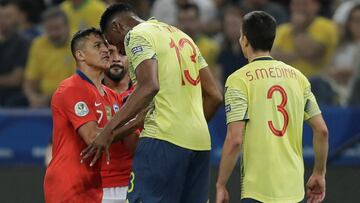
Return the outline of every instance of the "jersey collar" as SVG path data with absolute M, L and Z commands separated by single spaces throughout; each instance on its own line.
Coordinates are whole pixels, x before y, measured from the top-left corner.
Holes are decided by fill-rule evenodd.
M 258 57 L 252 60 L 251 62 L 263 60 L 274 60 L 272 57 L 268 56 L 262 56 Z
M 83 72 L 78 69 L 77 68 L 76 72 L 82 79 L 88 82 L 94 86 L 96 85 L 83 73 Z

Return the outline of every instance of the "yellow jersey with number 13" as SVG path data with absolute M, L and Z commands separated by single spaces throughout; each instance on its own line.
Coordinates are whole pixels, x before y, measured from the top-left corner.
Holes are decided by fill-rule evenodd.
M 153 19 L 148 20 L 148 21 L 141 23 L 128 32 L 124 41 L 126 54 L 129 60 L 129 72 L 132 80 L 136 85 L 136 78 L 135 73 L 136 69 L 141 62 L 148 59 L 153 59 L 157 60 L 158 68 L 158 77 L 160 85 L 160 89 L 152 103 L 152 108 L 148 113 L 145 119 L 144 129 L 140 137 L 148 137 L 167 141 L 184 148 L 194 150 L 210 150 L 210 136 L 206 120 L 203 112 L 201 87 L 199 75 L 200 69 L 208 66 L 192 39 L 180 30 L 174 27 Z
M 304 196 L 304 170 L 302 152 L 302 132 L 304 119 L 308 119 L 320 113 L 320 111 L 314 96 L 311 91 L 310 84 L 305 76 L 300 72 L 294 68 L 282 62 L 274 60 L 270 57 L 262 57 L 254 60 L 228 77 L 226 84 L 225 103 L 227 120 L 227 124 L 237 121 L 247 120 L 243 144 L 242 171 L 242 198 L 251 198 L 262 202 L 273 203 L 289 203 L 300 202 Z

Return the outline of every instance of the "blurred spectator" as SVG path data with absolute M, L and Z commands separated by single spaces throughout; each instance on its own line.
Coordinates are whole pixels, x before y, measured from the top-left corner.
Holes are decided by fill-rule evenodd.
M 216 13 L 215 4 L 213 0 L 155 0 L 151 11 L 151 15 L 155 17 L 160 21 L 167 23 L 171 25 L 175 25 L 178 14 L 178 11 L 180 7 L 188 3 L 195 3 L 199 8 L 201 16 L 201 22 L 205 23 L 208 22 L 213 19 L 217 16 Z
M 63 9 L 67 15 L 68 16 L 71 32 L 71 33 L 75 33 L 79 30 L 91 27 L 98 27 L 100 18 L 103 12 L 105 11 L 106 7 L 105 3 L 101 1 L 97 0 L 65 0 L 64 2 L 60 4 L 61 9 Z
M 13 1 L 19 11 L 18 19 L 19 17 L 19 29 L 21 33 L 22 34 L 30 40 L 34 40 L 33 39 L 41 34 L 41 30 L 39 25 L 37 24 L 40 22 L 40 18 L 43 6 L 44 6 L 41 0 L 13 0 Z
M 74 73 L 75 69 L 75 64 L 70 51 L 70 35 L 69 24 L 65 13 L 57 7 L 53 7 L 43 13 L 43 24 L 45 31 L 45 35 L 34 39 L 31 47 L 28 61 L 25 72 L 24 91 L 28 99 L 30 106 L 34 108 L 45 107 L 49 107 L 51 96 L 61 81 Z
M 178 27 L 192 38 L 198 47 L 201 53 L 206 60 L 210 68 L 215 76 L 220 80 L 220 74 L 218 70 L 216 70 L 217 66 L 215 64 L 219 53 L 219 49 L 218 45 L 215 41 L 203 34 L 199 28 L 201 26 L 199 9 L 197 5 L 189 3 L 184 5 L 180 7 L 178 14 Z
M 348 18 L 349 14 L 351 10 L 356 4 L 360 3 L 360 0 L 346 0 L 337 6 L 335 11 L 333 17 L 334 22 L 337 24 L 340 37 L 341 40 L 344 35 L 345 29 L 345 25 Z
M 313 76 L 320 73 L 324 67 L 328 66 L 337 45 L 338 37 L 335 24 L 331 21 L 322 17 L 317 16 L 320 6 L 319 0 L 291 0 L 291 22 L 283 25 L 278 28 L 273 50 L 273 57 L 283 61 L 300 70 L 307 77 Z
M 248 63 L 247 59 L 243 55 L 241 48 L 239 44 L 240 33 L 240 29 L 242 25 L 242 18 L 243 14 L 242 10 L 238 7 L 234 6 L 228 6 L 225 10 L 223 20 L 223 24 L 224 38 L 222 41 L 222 46 L 217 62 L 218 66 L 222 73 L 222 82 L 224 83 L 229 75 L 243 66 Z
M 19 21 L 18 17 L 19 15 L 18 11 L 15 5 L 7 1 L 1 1 L 0 10 L 0 79 L 0 106 L 22 106 L 26 105 L 26 101 L 25 97 L 22 93 L 21 88 L 23 76 L 23 69 L 25 65 L 28 53 L 29 45 L 29 41 L 23 36 L 19 34 L 17 30 Z
M 288 15 L 286 9 L 281 6 L 280 4 L 266 0 L 244 0 L 242 1 L 241 1 L 240 5 L 243 11 L 246 13 L 257 10 L 260 10 L 265 11 L 272 15 L 276 20 L 277 21 L 277 25 L 279 25 L 288 21 Z

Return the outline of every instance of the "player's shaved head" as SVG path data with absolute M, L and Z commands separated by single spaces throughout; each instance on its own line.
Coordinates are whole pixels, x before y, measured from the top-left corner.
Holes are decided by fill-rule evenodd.
M 276 20 L 269 14 L 263 11 L 255 11 L 249 13 L 245 15 L 243 19 L 242 32 L 249 42 L 252 48 L 256 51 L 270 51 L 273 45 L 276 33 Z
M 99 36 L 102 38 L 103 38 L 102 33 L 99 29 L 93 28 L 89 28 L 87 29 L 81 30 L 74 34 L 74 35 L 71 41 L 71 48 L 72 54 L 76 60 L 76 54 L 75 56 L 76 51 L 83 48 L 85 44 L 86 39 L 91 35 Z
M 111 23 L 113 19 L 117 16 L 121 14 L 130 13 L 128 14 L 136 15 L 135 11 L 132 6 L 126 3 L 117 3 L 119 4 L 114 4 L 108 7 L 104 13 L 102 15 L 100 21 L 100 28 L 102 32 L 106 32 L 106 31 L 108 27 Z

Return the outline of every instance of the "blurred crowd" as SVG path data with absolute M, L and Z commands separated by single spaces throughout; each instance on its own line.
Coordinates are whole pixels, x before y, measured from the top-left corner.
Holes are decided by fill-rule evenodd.
M 342 106 L 360 106 L 360 0 L 201 0 L 64 0 L 0 0 L 0 107 L 18 107 L 45 108 L 49 106 L 52 94 L 60 82 L 74 73 L 76 68 L 69 46 L 72 34 L 80 29 L 90 27 L 98 27 L 100 16 L 108 5 L 119 2 L 126 2 L 132 4 L 143 19 L 147 19 L 153 16 L 159 20 L 176 26 L 192 37 L 207 61 L 221 88 L 225 82 L 227 77 L 236 70 L 248 63 L 244 57 L 238 42 L 242 23 L 242 16 L 248 12 L 255 10 L 263 10 L 274 16 L 278 24 L 277 36 L 273 47 L 272 54 L 275 59 L 281 60 L 297 68 L 305 74 L 311 82 L 313 91 L 321 105 Z

